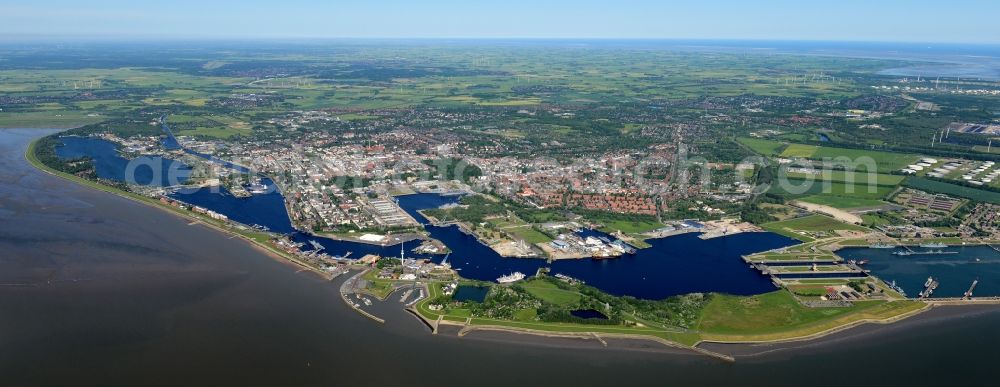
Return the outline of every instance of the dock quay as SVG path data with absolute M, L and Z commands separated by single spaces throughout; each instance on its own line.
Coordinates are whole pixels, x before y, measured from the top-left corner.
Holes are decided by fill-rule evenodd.
M 343 301 L 349 306 L 360 314 L 379 323 L 385 323 L 385 320 L 374 315 L 362 309 L 360 305 L 351 301 L 348 297 L 348 293 L 354 293 L 356 296 L 357 281 L 368 271 L 366 270 L 360 272 L 357 274 L 346 280 L 341 284 L 340 293 Z
M 801 258 L 797 259 L 753 259 L 752 256 L 746 255 L 742 256 L 742 258 L 747 264 L 762 264 L 779 266 L 780 265 L 803 265 L 820 264 L 822 265 L 837 264 L 842 262 L 842 260 L 834 258 L 812 259 L 805 259 Z

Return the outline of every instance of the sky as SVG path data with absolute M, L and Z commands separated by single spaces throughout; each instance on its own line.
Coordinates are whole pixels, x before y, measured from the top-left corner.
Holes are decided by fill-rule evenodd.
M 98 0 L 80 1 L 54 0 L 13 1 L 0 0 L 0 37 L 12 39 L 40 37 L 141 39 L 145 38 L 242 39 L 271 38 L 608 38 L 791 40 L 911 42 L 1000 43 L 1000 31 L 995 26 L 1000 0 L 905 1 L 899 0 L 796 0 L 703 0 L 699 1 L 637 0 L 600 1 L 584 0 L 504 0 L 500 1 L 452 0 L 382 0 L 328 1 L 193 0 L 148 1 Z

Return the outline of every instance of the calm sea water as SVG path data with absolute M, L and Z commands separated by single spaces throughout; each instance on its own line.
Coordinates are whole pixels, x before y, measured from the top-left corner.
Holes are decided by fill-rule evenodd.
M 940 284 L 938 289 L 932 294 L 936 297 L 960 297 L 967 291 L 974 280 L 979 280 L 974 292 L 977 296 L 1000 296 L 1000 253 L 987 246 L 962 246 L 943 249 L 913 248 L 917 251 L 940 250 L 956 254 L 899 256 L 891 253 L 902 250 L 859 248 L 845 248 L 836 253 L 846 259 L 860 260 L 865 259 L 871 260 L 866 267 L 876 276 L 888 282 L 895 281 L 911 297 L 919 294 L 928 277 L 934 277 Z
M 122 157 L 119 153 L 117 144 L 106 140 L 96 138 L 69 136 L 62 139 L 63 145 L 55 147 L 57 156 L 64 159 L 74 159 L 82 157 L 91 157 L 98 177 L 106 179 L 122 181 L 129 179 L 137 184 L 144 185 L 171 186 L 184 183 L 190 174 L 190 168 L 182 163 L 174 160 L 157 156 L 144 156 L 131 160 Z
M 487 281 L 515 272 L 533 275 L 539 268 L 548 267 L 555 273 L 566 274 L 612 294 L 654 299 L 696 292 L 719 292 L 743 295 L 766 293 L 775 289 L 769 280 L 744 264 L 740 255 L 796 244 L 794 240 L 773 233 L 748 233 L 702 241 L 694 234 L 651 240 L 652 247 L 640 250 L 635 254 L 612 260 L 563 260 L 548 264 L 543 260 L 504 258 L 455 226 L 442 227 L 426 225 L 430 236 L 441 241 L 452 250 L 448 261 L 463 277 Z M 400 245 L 380 246 L 322 238 L 295 231 L 289 221 L 281 194 L 276 192 L 240 199 L 221 191 L 204 188 L 190 192 L 179 191 L 173 198 L 216 211 L 242 223 L 263 225 L 276 232 L 291 233 L 294 240 L 302 242 L 315 241 L 323 245 L 327 254 L 358 258 L 367 254 L 399 257 Z M 422 223 L 428 221 L 416 211 L 457 202 L 458 197 L 433 194 L 415 194 L 398 197 L 400 206 Z M 439 262 L 445 257 L 409 253 L 409 249 L 417 245 L 411 241 L 406 256 L 426 258 Z M 313 248 L 307 244 L 304 249 Z

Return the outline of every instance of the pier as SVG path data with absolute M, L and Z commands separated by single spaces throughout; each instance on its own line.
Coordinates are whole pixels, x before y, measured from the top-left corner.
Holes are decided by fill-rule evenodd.
M 972 282 L 972 283 L 970 287 L 964 294 L 962 298 L 965 299 L 971 299 L 973 295 L 973 292 L 978 283 L 978 279 L 977 279 Z

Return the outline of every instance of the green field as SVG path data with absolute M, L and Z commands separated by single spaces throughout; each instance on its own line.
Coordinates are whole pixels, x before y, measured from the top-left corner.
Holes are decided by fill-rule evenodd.
M 580 303 L 581 297 L 579 293 L 574 291 L 561 289 L 553 283 L 542 280 L 534 280 L 521 285 L 532 295 L 542 300 L 556 305 L 565 306 L 574 306 Z
M 766 156 L 776 155 L 778 152 L 784 145 L 783 143 L 776 141 L 745 137 L 739 137 L 738 141 L 757 153 Z
M 830 217 L 822 215 L 811 215 L 782 221 L 767 223 L 760 226 L 766 230 L 776 232 L 781 230 L 820 231 L 827 232 L 832 232 L 836 230 L 861 231 L 866 231 L 867 229 L 863 227 L 842 222 Z
M 748 297 L 741 297 L 722 295 L 715 295 L 702 314 L 698 327 L 705 337 L 711 340 L 734 341 L 765 340 L 778 340 L 810 334 L 818 333 L 855 321 L 866 319 L 879 320 L 918 310 L 924 307 L 923 303 L 908 301 L 868 301 L 856 302 L 853 306 L 844 308 L 809 308 L 798 303 L 788 291 L 776 291 L 771 293 Z
M 867 185 L 872 184 L 886 186 L 896 186 L 902 182 L 905 176 L 863 172 L 848 172 L 840 170 L 834 170 L 821 173 L 811 174 L 800 172 L 788 172 L 786 175 L 789 179 L 800 180 L 828 181 L 833 182 L 843 183 L 847 182 L 859 185 Z
M 878 200 L 884 198 L 894 190 L 894 187 L 886 186 L 873 186 L 865 184 L 828 183 L 824 182 L 810 182 L 806 180 L 788 180 L 788 186 L 783 186 L 779 184 L 772 185 L 768 192 L 779 196 L 792 197 L 814 196 L 816 195 L 829 196 L 848 197 L 857 199 Z
M 788 158 L 812 158 L 817 151 L 818 147 L 816 146 L 800 144 L 788 144 L 788 146 L 781 152 L 780 156 Z
M 886 202 L 880 200 L 850 197 L 846 196 L 822 195 L 812 195 L 796 199 L 806 202 L 833 207 L 833 208 L 844 209 L 881 206 L 887 204 Z
M 836 165 L 846 165 L 836 159 L 845 158 L 851 160 L 845 164 L 853 170 L 887 172 L 896 171 L 919 160 L 920 155 L 871 150 L 829 147 L 800 144 L 789 144 L 779 156 L 789 158 L 803 158 L 817 160 L 829 160 Z M 868 167 L 869 162 L 874 164 L 874 170 Z
M 505 228 L 504 230 L 516 238 L 522 239 L 531 244 L 551 242 L 553 239 L 547 235 L 535 229 L 529 225 L 525 225 L 523 226 Z
M 979 201 L 1000 204 L 1000 192 L 996 192 L 984 190 L 937 181 L 919 177 L 907 177 L 903 184 L 905 186 L 933 193 L 940 193 L 969 199 Z
M 0 111 L 0 128 L 68 128 L 81 126 L 102 121 L 104 118 L 99 115 L 91 116 L 92 112 L 80 111 L 52 110 L 43 110 L 32 112 L 6 112 Z

